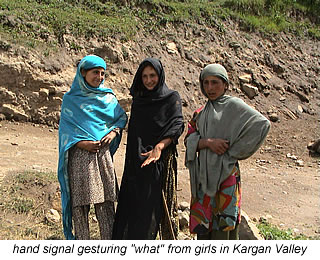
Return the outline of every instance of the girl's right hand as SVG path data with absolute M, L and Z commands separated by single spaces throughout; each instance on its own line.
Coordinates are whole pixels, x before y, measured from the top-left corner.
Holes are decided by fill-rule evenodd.
M 82 149 L 86 150 L 90 152 L 95 153 L 99 152 L 101 145 L 100 141 L 95 141 L 87 140 L 83 140 L 85 141 L 80 141 L 75 145 L 78 147 Z
M 219 155 L 221 155 L 223 154 L 228 150 L 229 146 L 229 141 L 227 140 L 221 139 L 210 138 L 206 139 L 200 139 L 198 146 L 198 148 L 199 150 L 204 149 L 209 149 L 213 152 Z
M 213 152 L 219 155 L 221 155 L 225 153 L 228 150 L 229 146 L 229 142 L 228 140 L 220 139 L 210 138 L 208 139 L 207 140 L 207 144 L 209 149 Z

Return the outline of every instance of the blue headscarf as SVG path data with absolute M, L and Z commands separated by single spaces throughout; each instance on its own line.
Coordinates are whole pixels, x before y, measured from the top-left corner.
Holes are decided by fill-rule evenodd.
M 69 184 L 68 169 L 68 149 L 80 141 L 85 140 L 99 141 L 106 135 L 114 129 L 117 128 L 123 129 L 127 122 L 127 117 L 125 112 L 119 104 L 113 92 L 110 88 L 104 88 L 104 79 L 97 88 L 88 85 L 81 73 L 82 69 L 87 70 L 100 67 L 106 70 L 106 62 L 101 58 L 94 55 L 88 55 L 81 60 L 78 66 L 77 71 L 70 90 L 64 95 L 61 109 L 61 113 L 59 125 L 59 152 L 58 175 L 61 191 L 62 210 L 64 234 L 67 239 L 74 239 L 72 232 L 72 215 Z M 110 152 L 112 156 L 117 149 L 121 140 L 121 136 L 117 135 L 110 144 Z

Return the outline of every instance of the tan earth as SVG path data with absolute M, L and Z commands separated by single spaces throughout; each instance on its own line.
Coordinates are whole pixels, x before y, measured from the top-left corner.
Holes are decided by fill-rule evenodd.
M 265 217 L 271 223 L 283 229 L 291 229 L 297 234 L 301 233 L 308 236 L 319 237 L 320 229 L 320 207 L 319 203 L 320 175 L 320 162 L 318 157 L 310 156 L 307 147 L 308 143 L 315 138 L 317 124 L 311 116 L 308 120 L 301 121 L 285 119 L 279 123 L 272 123 L 272 128 L 264 144 L 255 155 L 245 161 L 239 162 L 242 174 L 242 188 L 243 192 L 242 207 L 252 220 L 258 221 L 260 217 Z M 47 126 L 6 121 L 0 121 L 0 184 L 6 175 L 13 171 L 29 170 L 40 171 L 56 171 L 58 158 L 58 130 Z M 178 201 L 189 201 L 190 197 L 188 172 L 184 165 L 184 149 L 182 136 L 179 143 L 178 180 Z M 120 147 L 115 156 L 115 165 L 119 181 L 122 173 L 125 153 L 126 136 L 125 132 Z

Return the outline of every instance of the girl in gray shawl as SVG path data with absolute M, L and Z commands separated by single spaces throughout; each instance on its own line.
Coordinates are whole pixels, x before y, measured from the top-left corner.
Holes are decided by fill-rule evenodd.
M 190 220 L 190 231 L 197 234 L 198 239 L 239 239 L 238 230 L 240 219 L 241 190 L 240 185 L 240 173 L 238 161 L 246 159 L 255 153 L 262 144 L 270 128 L 270 122 L 265 117 L 238 98 L 225 95 L 229 82 L 228 74 L 225 68 L 218 64 L 210 64 L 203 69 L 200 74 L 200 85 L 202 93 L 207 97 L 208 101 L 204 108 L 197 110 L 189 124 L 188 134 L 185 141 L 186 147 L 186 165 L 189 169 L 192 198 Z

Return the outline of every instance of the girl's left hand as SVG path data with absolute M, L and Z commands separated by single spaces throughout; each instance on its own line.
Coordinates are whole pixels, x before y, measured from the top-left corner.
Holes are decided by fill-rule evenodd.
M 111 132 L 104 136 L 101 140 L 101 145 L 105 145 L 110 144 L 112 140 L 116 137 L 116 133 L 113 131 L 111 131 Z
M 141 168 L 148 165 L 153 162 L 155 162 L 160 159 L 161 153 L 161 149 L 157 146 L 155 146 L 153 150 L 150 151 L 145 153 L 141 153 L 142 156 L 148 156 L 148 158 L 142 163 Z

